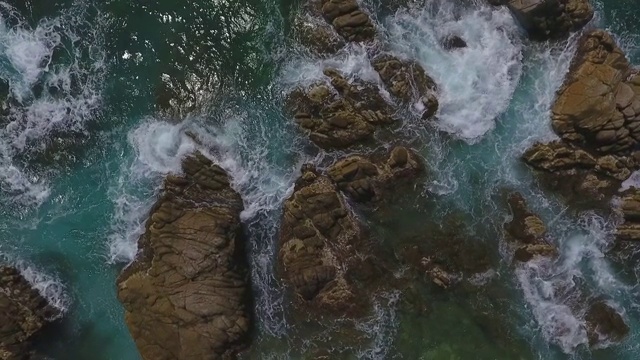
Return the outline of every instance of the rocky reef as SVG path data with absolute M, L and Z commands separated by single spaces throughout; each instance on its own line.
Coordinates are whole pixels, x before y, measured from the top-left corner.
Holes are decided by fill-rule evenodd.
M 539 216 L 530 211 L 522 194 L 516 192 L 508 195 L 508 202 L 512 215 L 511 221 L 507 222 L 504 227 L 508 235 L 508 239 L 516 241 L 516 249 L 514 253 L 514 259 L 521 262 L 526 262 L 538 256 L 553 257 L 557 255 L 557 249 L 545 239 L 547 230 L 545 224 Z
M 612 342 L 618 342 L 624 339 L 628 334 L 630 330 L 622 317 L 613 307 L 603 300 L 598 300 L 591 303 L 585 317 L 589 346 L 596 346 Z
M 620 214 L 622 221 L 617 227 L 616 234 L 617 238 L 624 241 L 636 241 L 640 240 L 640 189 L 632 188 L 623 193 L 618 201 L 615 210 Z
M 145 232 L 138 241 L 139 252 L 135 261 L 124 270 L 118 280 L 118 296 L 124 306 L 126 322 L 143 359 L 214 359 L 229 358 L 246 345 L 251 324 L 248 267 L 244 251 L 245 242 L 239 217 L 243 204 L 239 194 L 232 189 L 225 171 L 197 152 L 183 160 L 183 175 L 170 175 L 166 178 L 162 194 L 150 213 Z
M 0 359 L 5 360 L 34 359 L 35 355 L 31 347 L 31 341 L 34 335 L 40 331 L 50 321 L 60 315 L 59 311 L 50 305 L 47 301 L 14 267 L 0 266 Z
M 506 5 L 526 30 L 531 38 L 537 40 L 541 40 L 556 39 L 566 37 L 572 32 L 580 29 L 592 19 L 595 11 L 588 0 L 488 0 L 492 5 Z

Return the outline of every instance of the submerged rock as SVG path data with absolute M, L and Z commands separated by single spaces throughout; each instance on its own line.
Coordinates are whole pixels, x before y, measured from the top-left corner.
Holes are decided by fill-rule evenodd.
M 393 123 L 392 110 L 381 95 L 375 85 L 355 80 L 350 82 L 335 69 L 325 69 L 324 73 L 330 80 L 331 86 L 323 83 L 315 84 L 308 88 L 295 90 L 289 95 L 288 106 L 294 114 L 295 120 L 303 130 L 307 131 L 311 140 L 321 148 L 344 148 L 352 145 L 370 140 L 377 128 Z
M 540 40 L 544 40 L 562 38 L 568 36 L 570 32 L 577 31 L 589 22 L 593 18 L 594 12 L 593 8 L 588 0 L 488 0 L 494 5 L 506 5 L 533 39 Z
M 355 307 L 356 297 L 355 290 L 348 275 L 350 269 L 361 267 L 362 259 L 355 253 L 365 242 L 362 228 L 336 187 L 327 176 L 320 175 L 311 165 L 305 165 L 302 170 L 302 174 L 296 183 L 293 194 L 284 202 L 280 234 L 280 248 L 279 255 L 282 277 L 292 287 L 302 302 L 322 311 L 347 311 Z
M 357 201 L 367 201 L 380 198 L 386 189 L 396 186 L 404 180 L 415 177 L 422 170 L 422 166 L 416 154 L 406 148 L 398 146 L 391 151 L 387 159 L 375 163 L 365 157 L 357 155 L 349 156 L 331 165 L 328 170 L 328 175 L 338 186 L 343 191 L 350 197 Z
M 15 268 L 0 265 L 0 359 L 7 360 L 27 359 L 32 358 L 33 354 L 30 344 L 31 338 L 38 332 L 51 320 L 60 315 L 59 311 L 50 305 L 47 301 Z
M 336 52 L 345 45 L 344 39 L 338 35 L 331 25 L 327 24 L 324 20 L 318 19 L 310 14 L 306 13 L 299 13 L 294 20 L 294 30 L 296 35 L 296 39 L 304 46 L 316 53 L 321 54 L 331 54 Z
M 443 47 L 448 50 L 452 50 L 459 49 L 467 47 L 467 45 L 466 41 L 459 36 L 455 35 L 451 35 L 446 37 L 441 41 Z
M 184 175 L 169 175 L 165 181 L 163 193 L 152 210 L 146 225 L 146 232 L 138 239 L 139 253 L 135 261 L 124 270 L 118 281 L 118 297 L 124 306 L 126 322 L 143 359 L 217 359 L 231 357 L 246 345 L 250 323 L 250 315 L 248 272 L 244 249 L 245 244 L 239 217 L 243 204 L 239 194 L 232 189 L 226 172 L 198 152 L 182 161 Z
M 621 315 L 612 307 L 604 301 L 597 301 L 590 306 L 585 317 L 587 328 L 587 333 L 590 346 L 595 346 L 609 342 L 618 342 L 624 339 L 628 334 L 630 330 Z
M 622 196 L 618 202 L 616 209 L 621 215 L 623 219 L 623 222 L 617 226 L 616 235 L 618 239 L 628 241 L 640 241 L 640 189 L 632 188 L 623 193 Z
M 508 202 L 512 213 L 513 219 L 509 222 L 505 224 L 505 229 L 512 239 L 516 240 L 519 244 L 514 253 L 514 259 L 521 262 L 527 262 L 538 256 L 547 257 L 553 257 L 557 256 L 558 252 L 555 246 L 547 242 L 545 238 L 547 230 L 545 224 L 539 216 L 530 211 L 523 196 L 517 192 L 509 195 Z
M 361 10 L 356 0 L 322 0 L 322 6 L 321 10 L 324 17 L 335 29 L 338 34 L 348 41 L 360 42 L 373 40 L 375 36 L 376 32 L 375 28 L 369 16 Z
M 402 60 L 391 55 L 383 54 L 373 59 L 372 64 L 374 68 L 380 76 L 388 91 L 404 103 L 415 103 L 423 112 L 422 117 L 426 119 L 434 115 L 438 111 L 437 87 L 433 79 L 427 75 L 425 71 L 420 64 L 412 60 Z

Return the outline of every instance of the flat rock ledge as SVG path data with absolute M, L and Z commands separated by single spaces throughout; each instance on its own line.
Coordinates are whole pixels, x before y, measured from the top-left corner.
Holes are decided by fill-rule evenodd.
M 135 261 L 123 271 L 117 282 L 119 299 L 124 306 L 126 322 L 143 359 L 151 360 L 168 359 L 234 359 L 236 352 L 246 347 L 250 328 L 250 295 L 247 260 L 244 250 L 245 242 L 239 217 L 243 204 L 239 194 L 232 189 L 225 171 L 197 152 L 183 160 L 183 175 L 167 175 L 161 196 L 151 211 L 145 232 L 139 239 L 139 253 Z

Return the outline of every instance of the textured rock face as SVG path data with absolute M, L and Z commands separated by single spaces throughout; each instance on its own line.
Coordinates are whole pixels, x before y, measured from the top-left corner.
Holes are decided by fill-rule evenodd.
M 362 262 L 355 254 L 364 241 L 360 225 L 348 208 L 344 199 L 329 178 L 318 174 L 312 166 L 305 165 L 302 170 L 302 175 L 296 183 L 294 193 L 284 203 L 280 237 L 280 250 L 279 255 L 282 275 L 285 281 L 292 286 L 295 292 L 303 302 L 324 311 L 347 311 L 354 305 L 355 292 L 348 275 L 349 268 L 359 268 Z
M 618 225 L 616 233 L 618 239 L 629 241 L 640 241 L 640 189 L 632 188 L 623 194 L 616 209 L 622 216 L 624 222 Z
M 555 131 L 566 141 L 575 143 L 582 147 L 602 153 L 620 154 L 635 149 L 640 138 L 640 78 L 631 67 L 624 54 L 608 33 L 598 30 L 584 35 L 579 44 L 577 54 L 573 61 L 569 74 L 552 109 L 552 124 Z
M 322 0 L 322 13 L 326 20 L 333 25 L 338 34 L 342 36 L 345 40 L 350 41 L 359 42 L 372 40 L 375 36 L 376 31 L 369 16 L 362 12 L 356 0 Z
M 594 15 L 594 11 L 588 0 L 490 0 L 490 3 L 497 5 L 506 4 L 514 15 L 528 32 L 531 37 L 538 40 L 545 40 L 566 37 L 570 32 L 578 30 L 588 23 Z
M 613 308 L 603 301 L 597 301 L 590 306 L 585 317 L 587 325 L 587 332 L 590 346 L 608 342 L 618 342 L 625 338 L 629 332 L 629 328 L 620 314 Z
M 212 359 L 229 358 L 244 345 L 250 326 L 248 298 L 249 294 L 247 268 L 239 214 L 243 206 L 239 194 L 232 190 L 225 172 L 199 153 L 184 159 L 183 165 L 184 176 L 167 176 L 163 193 L 151 212 L 146 231 L 139 240 L 140 252 L 135 262 L 126 268 L 118 280 L 118 295 L 126 310 L 126 321 L 143 359 Z
M 403 147 L 395 147 L 390 153 L 388 159 L 375 163 L 365 157 L 356 155 L 347 157 L 333 164 L 328 170 L 328 175 L 338 186 L 343 191 L 351 198 L 357 201 L 367 201 L 380 198 L 385 190 L 396 185 L 404 179 L 413 178 L 422 170 L 422 166 L 419 161 L 417 155 Z
M 303 130 L 307 131 L 311 140 L 321 148 L 344 148 L 370 139 L 377 128 L 393 123 L 392 110 L 380 94 L 375 85 L 357 81 L 350 82 L 336 70 L 326 69 L 324 73 L 330 78 L 331 86 L 320 84 L 313 85 L 307 89 L 298 89 L 291 93 L 288 100 L 288 107 L 293 110 L 295 120 Z
M 427 75 L 423 68 L 416 61 L 404 60 L 386 54 L 377 57 L 371 63 L 380 76 L 388 91 L 404 103 L 413 103 L 417 104 L 419 108 L 423 109 L 423 118 L 428 118 L 432 116 L 437 112 L 438 106 L 438 101 L 436 95 L 437 87 L 433 79 Z
M 32 355 L 29 346 L 29 339 L 52 319 L 60 315 L 56 309 L 50 306 L 47 302 L 15 268 L 0 266 L 0 359 L 6 360 L 29 359 Z
M 344 39 L 336 33 L 332 26 L 321 19 L 320 20 L 308 13 L 302 13 L 297 15 L 294 21 L 294 29 L 296 33 L 296 39 L 304 46 L 316 53 L 321 54 L 330 54 L 336 52 L 345 45 Z
M 505 224 L 505 229 L 512 239 L 517 241 L 519 244 L 514 254 L 514 258 L 519 261 L 524 262 L 531 260 L 537 256 L 552 257 L 557 255 L 557 249 L 545 240 L 546 231 L 546 226 L 540 217 L 529 210 L 524 197 L 519 193 L 511 193 L 508 198 L 508 202 L 512 213 L 513 219 L 509 222 Z

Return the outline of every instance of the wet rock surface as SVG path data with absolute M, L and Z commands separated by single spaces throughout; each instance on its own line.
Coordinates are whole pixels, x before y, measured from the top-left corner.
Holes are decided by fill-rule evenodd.
M 361 10 L 356 0 L 322 0 L 322 5 L 321 12 L 324 17 L 335 29 L 338 34 L 348 41 L 359 42 L 374 40 L 376 30 L 369 16 Z
M 362 258 L 355 255 L 367 243 L 361 226 L 347 205 L 345 199 L 327 176 L 321 175 L 312 165 L 305 165 L 302 170 L 302 174 L 296 183 L 293 194 L 284 202 L 281 226 L 279 257 L 282 277 L 293 289 L 300 303 L 325 312 L 344 312 L 355 309 L 356 303 L 356 291 L 352 283 L 350 269 L 357 269 L 363 266 Z
M 616 235 L 618 239 L 626 241 L 640 241 L 640 189 L 632 188 L 623 193 L 617 203 L 616 211 L 622 216 L 623 222 L 617 226 Z
M 445 49 L 450 50 L 461 49 L 467 47 L 467 45 L 466 41 L 459 36 L 455 35 L 451 35 L 446 37 L 441 41 L 442 45 Z
M 630 330 L 621 315 L 612 307 L 604 301 L 595 301 L 589 308 L 586 314 L 585 319 L 587 326 L 587 333 L 590 347 L 609 342 L 618 342 L 624 339 L 628 334 Z
M 225 171 L 197 152 L 183 161 L 183 175 L 170 175 L 166 178 L 162 194 L 152 210 L 144 233 L 139 240 L 139 253 L 135 261 L 124 270 L 118 281 L 118 297 L 124 306 L 126 322 L 143 359 L 214 359 L 229 358 L 245 346 L 250 325 L 250 308 L 247 264 L 239 215 L 243 207 L 239 194 L 232 189 Z
M 488 0 L 492 5 L 506 5 L 533 39 L 540 40 L 556 39 L 566 37 L 572 32 L 578 30 L 588 23 L 593 17 L 594 11 L 588 0 Z
M 386 88 L 390 93 L 404 103 L 407 104 L 414 103 L 417 108 L 421 109 L 423 118 L 430 118 L 437 112 L 439 104 L 436 94 L 437 88 L 435 81 L 429 76 L 425 72 L 421 65 L 414 61 L 408 60 L 403 60 L 387 54 L 383 54 L 373 59 L 372 64 L 374 68 L 378 73 Z
M 304 131 L 308 132 L 310 140 L 320 147 L 326 149 L 347 147 L 370 140 L 377 128 L 389 125 L 395 121 L 392 116 L 393 112 L 375 85 L 356 80 L 349 81 L 335 69 L 325 69 L 324 73 L 330 80 L 330 85 L 322 83 L 313 85 L 308 88 L 295 90 L 289 95 L 288 106 L 294 114 L 295 120 Z
M 345 45 L 344 39 L 338 35 L 332 26 L 323 20 L 313 16 L 310 10 L 309 12 L 299 13 L 294 20 L 294 29 L 298 42 L 313 52 L 319 54 L 331 54 L 336 52 Z
M 0 359 L 5 360 L 34 359 L 35 355 L 30 347 L 30 340 L 37 333 L 51 320 L 60 315 L 59 311 L 48 304 L 47 300 L 41 296 L 39 292 L 14 268 L 6 266 L 0 266 Z
M 379 161 L 371 160 L 366 157 L 358 155 L 349 156 L 331 165 L 328 170 L 328 176 L 337 184 L 339 189 L 348 195 L 351 199 L 361 202 L 381 199 L 387 190 L 415 178 L 421 172 L 423 168 L 417 155 L 405 147 L 398 146 L 392 149 L 387 158 Z

